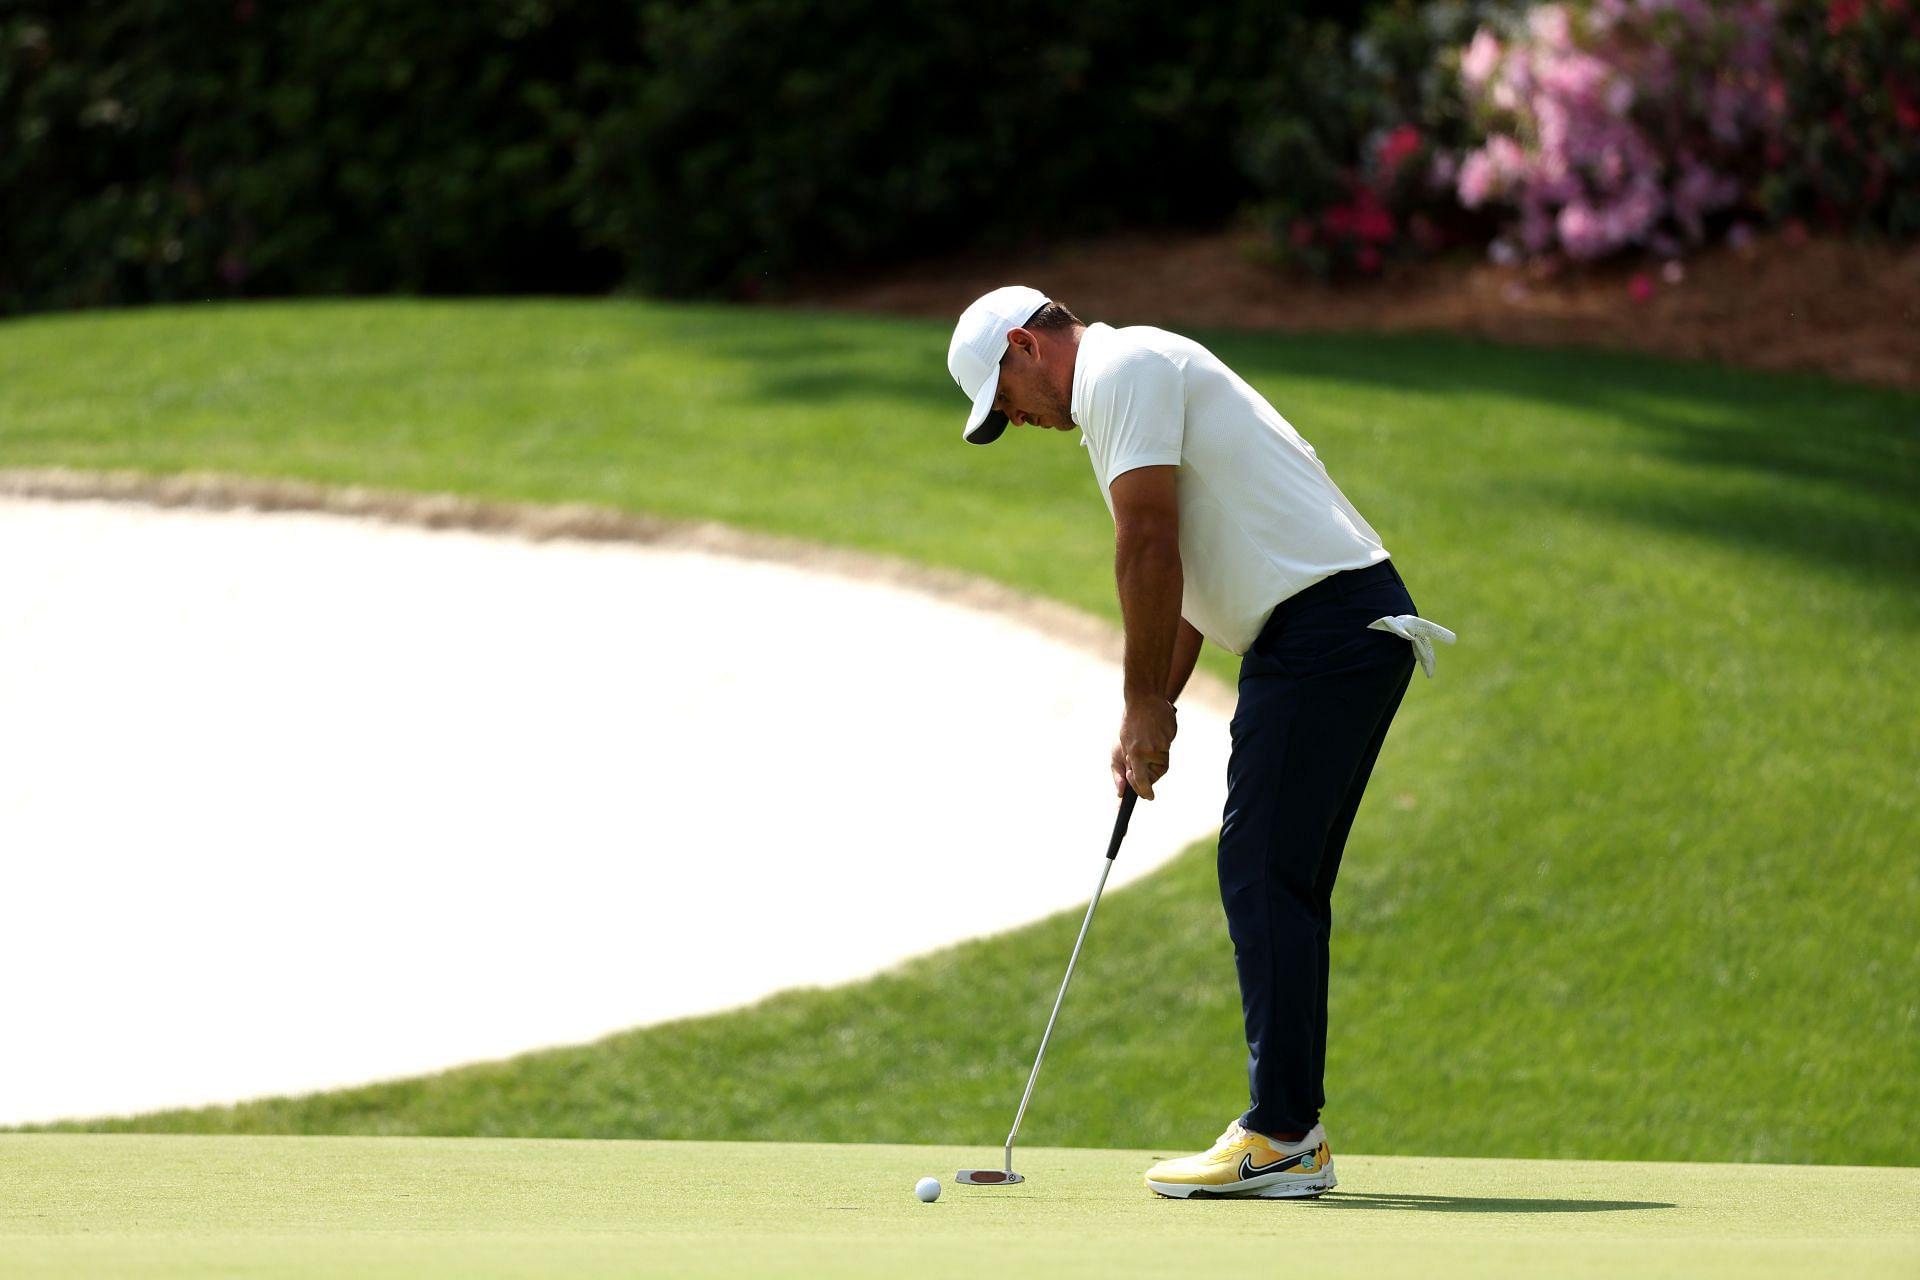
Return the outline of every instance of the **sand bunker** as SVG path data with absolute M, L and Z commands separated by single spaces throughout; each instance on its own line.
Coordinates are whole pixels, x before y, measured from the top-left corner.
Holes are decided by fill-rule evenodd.
M 122 1112 L 324 1088 L 431 1070 L 736 1005 L 791 986 L 851 980 L 941 945 L 1084 905 L 1114 812 L 1104 761 L 1120 708 L 1112 657 L 952 597 L 796 564 L 612 540 L 536 540 L 295 511 L 220 511 L 0 496 L 0 897 L 7 926 L 0 930 L 0 1124 Z M 1136 817 L 1114 883 L 1135 878 L 1218 826 L 1228 742 L 1224 716 L 1200 702 L 1184 708 L 1173 776 Z

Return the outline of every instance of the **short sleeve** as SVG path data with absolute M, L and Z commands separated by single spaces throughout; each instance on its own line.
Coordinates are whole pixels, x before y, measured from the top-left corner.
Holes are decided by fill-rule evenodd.
M 1143 466 L 1180 464 L 1185 422 L 1184 373 L 1170 356 L 1139 346 L 1111 363 L 1090 389 L 1089 443 L 1096 453 L 1097 469 L 1103 489 L 1123 473 Z

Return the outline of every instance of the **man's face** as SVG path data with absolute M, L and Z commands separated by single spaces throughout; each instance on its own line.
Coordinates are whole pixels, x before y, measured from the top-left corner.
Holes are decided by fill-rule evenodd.
M 1009 334 L 1010 348 L 1001 361 L 995 408 L 1006 415 L 1010 424 L 1066 431 L 1075 430 L 1071 417 L 1070 390 L 1071 364 L 1063 364 L 1051 345 L 1024 329 Z

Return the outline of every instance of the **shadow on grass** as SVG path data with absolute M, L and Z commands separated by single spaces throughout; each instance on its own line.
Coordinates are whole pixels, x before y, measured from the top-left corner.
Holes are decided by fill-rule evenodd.
M 1433 398 L 1435 429 L 1460 433 L 1462 465 L 1475 469 L 1489 496 L 1505 505 L 1524 503 L 1780 555 L 1877 585 L 1910 586 L 1920 575 L 1920 395 L 1802 375 L 1761 373 L 1719 365 L 1579 348 L 1504 347 L 1484 340 L 1438 335 L 1247 334 L 1197 331 L 1196 335 L 1256 386 L 1281 387 L 1276 404 L 1313 440 L 1315 383 Z M 885 398 L 892 406 L 958 422 L 965 408 L 941 361 L 944 330 L 871 317 L 826 314 L 777 317 L 743 331 L 737 325 L 699 329 L 701 344 L 731 362 L 729 399 L 820 407 Z M 1522 411 L 1550 437 L 1590 417 L 1618 460 L 1599 472 L 1531 471 L 1519 476 L 1492 459 L 1473 461 L 1471 434 L 1478 415 L 1496 416 Z M 1664 460 L 1674 469 L 1647 474 L 1631 465 L 1633 454 Z M 1403 419 L 1420 415 L 1401 404 L 1383 410 Z
M 944 365 L 946 337 L 883 318 L 842 313 L 770 312 L 761 321 L 743 328 L 738 317 L 730 317 L 727 324 L 691 333 L 704 354 L 728 361 L 732 371 L 732 398 L 752 403 L 791 403 L 815 407 L 846 402 L 861 403 L 878 396 L 949 416 L 964 415 L 965 405 Z
M 1454 1213 L 1531 1214 L 1593 1213 L 1676 1208 L 1675 1204 L 1666 1202 L 1478 1197 L 1413 1194 L 1373 1194 L 1336 1191 L 1312 1202 L 1321 1208 L 1409 1210 Z
M 1621 469 L 1605 475 L 1543 474 L 1495 490 L 1505 502 L 1525 500 L 1789 556 L 1859 577 L 1910 586 L 1920 570 L 1920 398 L 1910 393 L 1801 375 L 1766 373 L 1622 353 L 1558 348 L 1510 348 L 1464 338 L 1411 335 L 1353 337 L 1306 335 L 1259 339 L 1222 335 L 1215 349 L 1251 380 L 1326 382 L 1435 397 L 1436 402 L 1486 395 L 1584 414 L 1604 414 L 1632 432 L 1619 440 L 1628 450 L 1666 459 L 1681 469 L 1664 485 Z M 1497 400 L 1486 404 L 1489 415 L 1503 411 Z M 1689 485 L 1689 473 L 1709 482 Z

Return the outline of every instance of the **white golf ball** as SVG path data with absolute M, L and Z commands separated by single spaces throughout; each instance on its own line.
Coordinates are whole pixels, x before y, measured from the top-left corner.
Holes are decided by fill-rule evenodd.
M 917 1197 L 920 1201 L 930 1203 L 938 1199 L 941 1192 L 941 1183 L 934 1177 L 923 1177 L 916 1184 L 914 1190 Z

